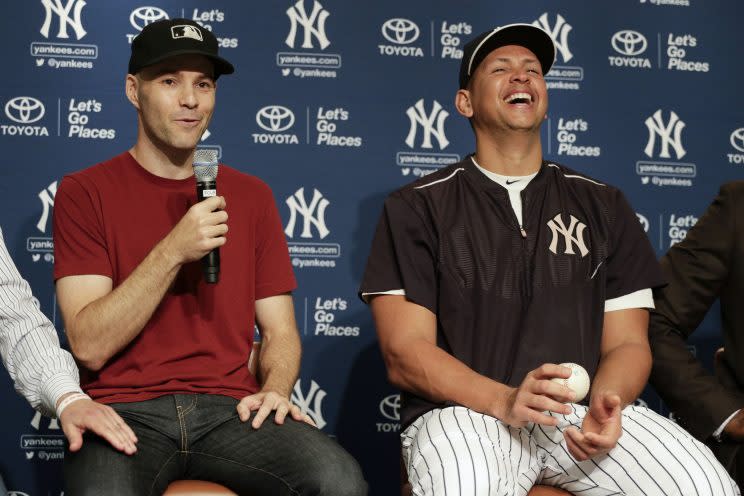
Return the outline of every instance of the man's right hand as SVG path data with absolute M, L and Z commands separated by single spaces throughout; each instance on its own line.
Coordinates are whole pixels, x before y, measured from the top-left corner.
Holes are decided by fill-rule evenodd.
M 166 237 L 163 241 L 163 246 L 168 254 L 174 257 L 177 264 L 182 264 L 199 260 L 212 250 L 225 244 L 228 228 L 226 223 L 228 216 L 224 209 L 226 205 L 224 197 L 219 196 L 206 199 L 193 205 Z
M 552 412 L 560 414 L 571 414 L 572 408 L 565 402 L 573 402 L 576 394 L 570 389 L 550 380 L 554 378 L 568 378 L 571 374 L 571 369 L 559 365 L 547 363 L 528 373 L 518 388 L 513 388 L 508 396 L 505 412 L 500 418 L 504 423 L 514 427 L 523 427 L 531 422 L 544 425 L 557 426 L 558 420 L 544 412 Z
M 742 409 L 725 425 L 723 432 L 723 437 L 727 440 L 740 443 L 744 442 L 744 409 Z

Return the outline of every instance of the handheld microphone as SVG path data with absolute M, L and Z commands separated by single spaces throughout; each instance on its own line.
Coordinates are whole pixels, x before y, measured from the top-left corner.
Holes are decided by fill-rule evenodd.
M 200 149 L 195 151 L 193 162 L 194 175 L 196 180 L 197 192 L 197 199 L 200 201 L 217 195 L 216 186 L 216 180 L 218 172 L 218 165 L 217 154 L 216 150 Z M 210 284 L 217 283 L 219 279 L 220 263 L 219 248 L 215 248 L 202 258 L 202 270 L 206 282 Z

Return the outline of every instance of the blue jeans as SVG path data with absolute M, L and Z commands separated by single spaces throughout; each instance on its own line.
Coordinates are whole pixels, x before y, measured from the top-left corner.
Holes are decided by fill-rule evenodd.
M 224 485 L 240 495 L 303 495 L 354 496 L 367 494 L 367 487 L 358 464 L 347 452 L 325 434 L 312 426 L 287 418 L 283 425 L 275 425 L 272 414 L 257 431 L 247 422 L 241 422 L 236 411 L 237 400 L 225 396 L 197 394 L 165 396 L 146 401 L 111 405 L 130 426 L 138 437 L 137 452 L 131 456 L 118 452 L 96 434 L 85 433 L 83 448 L 76 453 L 66 452 L 64 462 L 65 495 L 128 495 L 137 496 L 162 494 L 170 482 L 180 479 L 194 479 L 211 481 Z

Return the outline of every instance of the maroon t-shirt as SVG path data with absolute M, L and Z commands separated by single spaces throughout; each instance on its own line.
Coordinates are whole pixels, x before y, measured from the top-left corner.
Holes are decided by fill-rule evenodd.
M 291 291 L 296 285 L 279 216 L 271 190 L 260 180 L 220 164 L 217 181 L 219 194 L 225 197 L 229 230 L 226 244 L 220 248 L 221 264 L 220 280 L 216 285 L 203 282 L 200 260 L 182 266 L 174 282 L 139 335 L 98 372 L 82 370 L 82 388 L 94 398 L 106 403 L 140 401 L 171 393 L 199 393 L 220 394 L 238 398 L 255 392 L 260 388 L 246 366 L 254 336 L 255 300 Z M 171 180 L 153 175 L 140 166 L 128 152 L 108 161 L 64 177 L 56 194 L 54 214 L 55 280 L 68 276 L 94 274 L 111 277 L 114 289 L 123 282 L 158 242 L 166 236 L 196 200 L 195 179 Z

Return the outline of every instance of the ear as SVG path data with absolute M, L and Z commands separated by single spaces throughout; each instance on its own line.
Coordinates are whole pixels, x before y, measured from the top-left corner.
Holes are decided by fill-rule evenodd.
M 125 91 L 127 98 L 138 111 L 140 109 L 140 105 L 138 95 L 138 88 L 139 82 L 135 75 L 129 74 L 126 76 L 125 87 Z
M 455 106 L 460 114 L 467 118 L 471 118 L 473 115 L 473 110 L 471 102 L 471 96 L 469 91 L 465 89 L 461 89 L 456 93 L 455 102 Z

